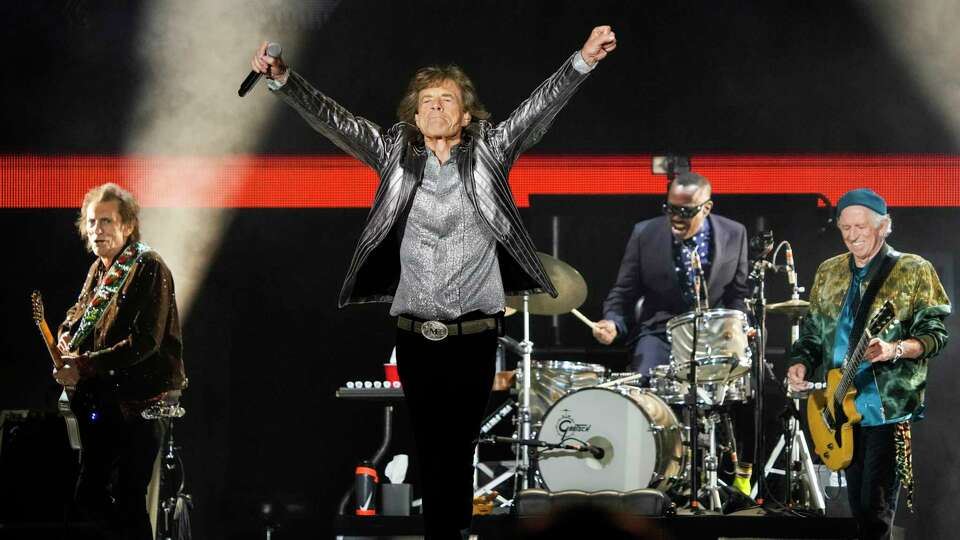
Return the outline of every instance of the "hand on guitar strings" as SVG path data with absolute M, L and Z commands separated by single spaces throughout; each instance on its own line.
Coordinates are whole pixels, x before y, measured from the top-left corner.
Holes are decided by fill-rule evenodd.
M 895 344 L 884 341 L 878 338 L 872 338 L 864 352 L 864 358 L 872 363 L 890 361 L 896 356 L 896 348 Z
M 63 354 L 69 353 L 69 345 L 71 337 L 69 333 L 65 333 L 60 336 L 57 345 L 58 350 Z
M 80 373 L 77 367 L 77 363 L 86 359 L 86 355 L 78 355 L 66 354 L 61 357 L 65 364 L 59 369 L 54 369 L 52 374 L 55 380 L 60 384 L 64 386 L 74 386 L 80 381 Z

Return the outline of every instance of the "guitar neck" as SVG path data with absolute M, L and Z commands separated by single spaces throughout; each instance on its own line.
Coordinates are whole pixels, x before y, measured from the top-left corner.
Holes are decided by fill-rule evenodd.
M 863 361 L 865 351 L 872 337 L 868 329 L 864 331 L 844 369 L 840 383 L 838 385 L 834 397 L 839 403 L 847 392 Z
M 54 338 L 45 319 L 41 319 L 37 324 L 38 327 L 43 337 L 46 346 L 54 366 L 58 369 L 62 368 L 64 364 L 61 357 L 61 354 L 57 346 Z

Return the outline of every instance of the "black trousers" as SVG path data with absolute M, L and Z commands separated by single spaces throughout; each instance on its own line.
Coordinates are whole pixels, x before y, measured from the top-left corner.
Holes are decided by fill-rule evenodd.
M 856 425 L 854 429 L 854 456 L 850 466 L 845 471 L 848 487 L 848 499 L 853 516 L 857 521 L 860 528 L 861 539 L 885 539 L 890 538 L 893 520 L 896 512 L 900 484 L 896 472 L 895 424 L 867 427 Z
M 154 463 L 162 443 L 165 427 L 161 421 L 138 418 L 123 419 L 118 410 L 114 415 L 100 409 L 97 419 L 91 420 L 89 410 L 77 415 L 83 449 L 81 467 L 75 493 L 75 502 L 79 511 L 96 524 L 106 538 L 138 540 L 151 540 L 153 536 L 145 501 L 146 491 L 152 475 Z
M 429 341 L 420 334 L 398 329 L 396 342 L 398 370 L 411 418 L 419 460 L 426 538 L 444 540 L 460 538 L 460 531 L 469 527 L 472 514 L 472 488 L 474 441 L 478 435 L 494 378 L 497 332 L 493 330 L 462 336 L 450 336 L 440 341 Z

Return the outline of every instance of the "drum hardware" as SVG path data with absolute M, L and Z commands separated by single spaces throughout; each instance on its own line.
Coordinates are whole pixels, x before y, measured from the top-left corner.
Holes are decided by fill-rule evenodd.
M 764 467 L 763 476 L 773 473 L 785 475 L 785 503 L 790 508 L 795 508 L 809 503 L 814 510 L 825 512 L 826 508 L 824 497 L 819 484 L 819 480 L 808 445 L 800 427 L 799 414 L 799 398 L 789 399 L 781 417 L 783 424 L 783 432 Z M 774 465 L 782 452 L 787 456 L 787 465 L 782 469 L 775 469 Z M 801 488 L 805 488 L 806 497 L 800 496 Z
M 808 383 L 804 389 L 792 389 L 785 380 L 780 386 L 784 391 L 788 399 L 785 409 L 781 415 L 783 430 L 765 465 L 761 476 L 765 477 L 771 473 L 783 474 L 785 478 L 785 496 L 784 500 L 788 507 L 792 508 L 809 503 L 815 511 L 825 512 L 826 508 L 824 497 L 819 482 L 819 477 L 814 466 L 809 448 L 800 426 L 799 414 L 800 406 L 800 399 L 806 399 L 810 392 L 826 387 L 826 383 Z M 799 338 L 799 323 L 809 304 L 796 298 L 775 305 L 789 304 L 795 306 L 789 310 L 782 310 L 778 312 L 791 318 L 790 343 L 794 343 Z M 787 466 L 781 470 L 773 467 L 782 452 L 787 455 Z M 801 501 L 798 497 L 801 486 L 806 488 L 806 501 Z M 797 484 L 796 475 L 802 484 Z M 796 286 L 794 295 L 799 294 Z
M 166 400 L 153 404 L 141 412 L 142 418 L 150 420 L 157 420 L 166 424 L 166 428 L 159 457 L 159 482 L 156 494 L 157 502 L 152 503 L 151 515 L 155 509 L 163 514 L 156 521 L 156 538 L 166 540 L 189 538 L 191 534 L 189 514 L 193 504 L 191 495 L 185 493 L 186 477 L 183 461 L 180 454 L 181 447 L 176 445 L 174 437 L 174 419 L 183 417 L 187 411 L 179 405 L 180 391 L 176 391 Z
M 806 314 L 809 308 L 809 302 L 804 300 L 796 299 L 792 299 L 787 301 L 771 304 L 766 307 L 767 312 L 770 314 L 784 315 L 793 320 L 799 320 L 802 316 Z
M 716 424 L 720 422 L 720 417 L 716 414 L 712 414 L 704 417 L 705 430 L 708 435 L 708 445 L 709 451 L 704 456 L 703 461 L 707 479 L 706 484 L 702 490 L 702 494 L 708 497 L 710 510 L 715 511 L 720 510 L 721 506 L 718 472 L 719 464 L 719 460 L 717 455 L 716 432 Z
M 757 399 L 758 406 L 755 421 L 757 429 L 757 441 L 762 440 L 762 423 L 759 417 L 762 410 L 763 373 L 768 373 L 773 381 L 777 381 L 765 357 L 766 327 L 766 314 L 785 315 L 791 320 L 790 343 L 794 343 L 799 337 L 799 321 L 809 310 L 809 302 L 800 299 L 799 295 L 805 288 L 798 286 L 792 248 L 788 241 L 781 241 L 773 252 L 770 262 L 765 258 L 771 249 L 766 249 L 754 263 L 751 278 L 757 283 L 756 298 L 753 305 L 756 318 L 759 322 L 758 334 Z M 782 415 L 784 427 L 780 437 L 751 493 L 754 498 L 761 492 L 761 485 L 772 471 L 785 475 L 785 502 L 789 508 L 796 506 L 800 503 L 796 498 L 798 489 L 794 475 L 799 475 L 810 498 L 810 502 L 815 510 L 825 511 L 825 503 L 808 446 L 799 425 L 799 400 L 804 395 L 793 392 L 785 385 L 777 385 L 786 392 L 788 399 L 787 408 Z M 765 275 L 768 270 L 787 273 L 788 281 L 792 288 L 790 300 L 767 305 L 765 294 Z M 788 465 L 782 470 L 773 469 L 774 465 L 784 450 L 787 455 Z M 786 264 L 782 266 L 775 265 L 780 249 L 785 249 Z M 769 248 L 773 245 L 772 234 L 768 232 Z
M 483 486 L 479 485 L 479 476 L 481 465 L 479 458 L 479 446 L 476 446 L 474 456 L 474 476 L 473 480 L 474 490 L 474 498 L 488 495 L 497 487 L 506 481 L 516 476 L 516 466 L 507 466 L 507 471 L 495 476 L 492 470 L 485 471 L 492 479 Z M 485 419 L 480 428 L 480 438 L 477 443 L 487 442 L 483 437 L 512 412 L 516 405 L 513 401 L 509 400 Z M 498 494 L 494 499 L 501 505 L 507 505 L 511 502 Z
M 700 363 L 697 357 L 699 333 L 703 318 L 703 306 L 701 302 L 701 289 L 706 289 L 703 283 L 704 278 L 698 250 L 694 249 L 691 253 L 691 267 L 694 271 L 694 279 L 695 307 L 690 344 L 690 355 L 687 367 L 686 379 L 689 386 L 685 404 L 686 416 L 690 431 L 690 508 L 695 515 L 702 512 L 699 502 L 700 487 L 699 468 L 699 428 L 697 419 L 699 410 L 697 401 L 698 375 Z
M 556 315 L 566 313 L 581 306 L 587 297 L 587 283 L 578 271 L 568 264 L 539 251 L 537 254 L 546 272 L 558 293 L 555 299 L 544 293 L 533 295 L 511 296 L 506 298 L 506 307 L 523 312 L 524 339 L 519 345 L 522 358 L 520 404 L 518 415 L 519 440 L 530 440 L 532 431 L 530 395 L 531 383 L 531 360 L 534 343 L 530 340 L 530 314 L 547 315 Z M 529 445 L 517 444 L 517 472 L 516 481 L 521 489 L 529 489 L 531 482 L 531 475 Z
M 530 394 L 531 382 L 531 359 L 533 347 L 533 343 L 530 339 L 530 326 L 529 295 L 524 295 L 522 305 L 523 317 L 524 339 L 520 345 L 522 353 L 522 391 L 520 395 L 520 406 L 518 415 L 520 435 L 519 439 L 526 440 L 530 439 L 531 431 Z M 530 463 L 529 446 L 523 445 L 518 445 L 518 460 L 515 478 L 515 483 L 519 481 L 519 487 L 524 490 L 530 488 Z M 515 484 L 514 494 L 520 492 Z
M 589 453 L 594 459 L 601 460 L 605 457 L 605 450 L 600 447 L 589 444 L 591 443 L 577 441 L 577 444 L 550 443 L 537 439 L 521 440 L 512 437 L 493 436 L 477 439 L 477 443 L 501 443 L 515 445 L 520 445 L 535 448 L 563 450 L 571 450 L 575 452 Z

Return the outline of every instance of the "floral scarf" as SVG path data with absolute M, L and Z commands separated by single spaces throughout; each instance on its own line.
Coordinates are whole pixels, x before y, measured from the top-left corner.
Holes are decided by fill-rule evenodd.
M 124 284 L 132 268 L 143 254 L 152 249 L 141 241 L 129 245 L 119 254 L 94 294 L 83 315 L 79 326 L 76 332 L 72 337 L 69 346 L 69 350 L 75 350 L 87 337 L 100 319 L 107 307 Z

